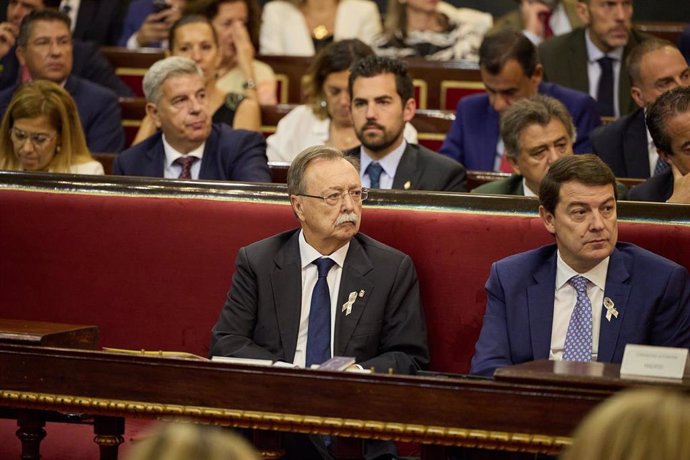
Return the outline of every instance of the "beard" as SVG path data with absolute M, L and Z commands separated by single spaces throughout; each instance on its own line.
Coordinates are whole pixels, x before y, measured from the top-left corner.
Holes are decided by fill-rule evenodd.
M 373 152 L 378 152 L 385 151 L 395 143 L 397 142 L 402 132 L 402 128 L 395 132 L 391 132 L 381 125 L 371 122 L 369 122 L 362 127 L 357 133 L 358 137 L 365 148 Z M 374 127 L 378 129 L 378 132 L 365 132 L 365 130 L 370 127 Z

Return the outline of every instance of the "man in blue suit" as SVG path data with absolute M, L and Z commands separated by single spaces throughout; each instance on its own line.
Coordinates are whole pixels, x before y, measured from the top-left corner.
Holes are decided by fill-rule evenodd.
M 43 79 L 64 86 L 75 102 L 90 152 L 118 152 L 124 145 L 124 134 L 121 123 L 121 115 L 117 95 L 109 89 L 73 75 L 73 45 L 71 35 L 69 18 L 63 13 L 50 9 L 34 10 L 23 19 L 18 35 L 16 54 L 20 64 L 27 70 L 31 80 Z M 4 113 L 19 83 L 0 92 L 0 113 Z
M 144 92 L 147 100 L 146 111 L 160 131 L 137 145 L 121 153 L 116 159 L 113 166 L 113 174 L 171 178 L 271 182 L 271 177 L 267 164 L 265 139 L 258 133 L 245 130 L 234 130 L 227 126 L 213 123 L 206 97 L 204 78 L 201 71 L 190 58 L 170 57 L 157 62 L 147 71 L 143 81 Z
M 577 137 L 574 147 L 575 153 L 590 153 L 592 148 L 589 139 L 589 133 L 601 123 L 594 100 L 586 94 L 550 83 L 542 82 L 542 67 L 538 60 L 536 48 L 523 34 L 512 31 L 503 31 L 486 37 L 482 43 L 479 53 L 480 70 L 487 93 L 465 97 L 458 103 L 456 117 L 446 138 L 440 152 L 460 162 L 469 170 L 513 172 L 505 158 L 504 148 L 499 135 L 499 116 L 513 101 L 532 96 L 538 93 L 553 97 L 565 105 L 574 121 L 577 131 Z
M 483 324 L 470 369 L 471 374 L 491 376 L 497 368 L 539 359 L 612 362 L 620 364 L 627 343 L 690 348 L 690 276 L 684 267 L 631 244 L 618 242 L 615 177 L 609 168 L 595 155 L 573 155 L 562 158 L 552 164 L 540 187 L 540 215 L 547 230 L 555 236 L 556 243 L 509 257 L 493 264 L 486 286 L 488 301 Z

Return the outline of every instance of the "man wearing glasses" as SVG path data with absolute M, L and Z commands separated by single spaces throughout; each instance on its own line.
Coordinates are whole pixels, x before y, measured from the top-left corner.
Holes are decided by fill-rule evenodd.
M 212 332 L 211 355 L 217 355 L 280 361 L 303 367 L 320 364 L 333 356 L 354 357 L 359 368 L 410 375 L 426 367 L 429 361 L 425 322 L 420 302 L 417 274 L 410 257 L 359 232 L 362 204 L 368 193 L 362 188 L 356 160 L 345 156 L 338 150 L 323 146 L 314 146 L 300 153 L 292 163 L 288 172 L 288 191 L 293 211 L 300 223 L 301 229 L 288 231 L 239 249 L 231 288 L 219 319 Z M 390 449 L 382 456 L 374 454 L 369 441 L 365 458 L 390 458 Z M 325 446 L 320 439 L 313 439 L 314 447 L 322 453 Z M 295 458 L 307 458 L 302 451 Z

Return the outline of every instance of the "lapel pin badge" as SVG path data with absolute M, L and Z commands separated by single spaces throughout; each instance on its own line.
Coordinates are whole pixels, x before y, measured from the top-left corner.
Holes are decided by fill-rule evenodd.
M 342 306 L 342 311 L 346 313 L 344 314 L 347 316 L 351 313 L 352 309 L 352 307 L 357 297 L 357 291 L 352 291 L 349 295 L 347 302 L 345 302 Z
M 607 311 L 606 312 L 606 319 L 610 322 L 612 316 L 616 318 L 617 318 L 619 313 L 615 307 L 614 303 L 609 297 L 605 297 L 603 303 L 604 306 Z
M 363 298 L 365 294 L 365 290 L 360 290 L 359 293 L 359 298 Z
M 406 181 L 403 186 L 403 187 L 405 190 L 409 190 L 410 189 L 412 184 L 411 183 L 410 181 Z

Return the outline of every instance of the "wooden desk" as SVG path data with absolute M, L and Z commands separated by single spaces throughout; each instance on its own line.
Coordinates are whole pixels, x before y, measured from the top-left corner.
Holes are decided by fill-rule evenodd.
M 0 319 L 0 343 L 10 344 L 29 345 L 53 347 L 87 349 L 96 349 L 99 333 L 97 326 L 90 326 L 58 323 L 5 319 Z

